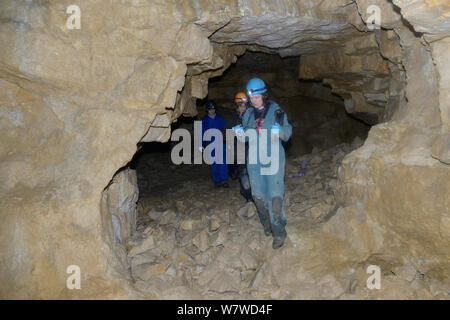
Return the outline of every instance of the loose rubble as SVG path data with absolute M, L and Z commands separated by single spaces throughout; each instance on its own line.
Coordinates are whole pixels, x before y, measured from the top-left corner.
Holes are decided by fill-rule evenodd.
M 386 297 L 365 287 L 367 276 L 365 265 L 341 265 L 334 269 L 331 257 L 321 255 L 321 228 L 339 209 L 333 194 L 340 163 L 347 153 L 362 145 L 362 139 L 355 139 L 352 144 L 341 144 L 326 150 L 313 149 L 313 153 L 287 159 L 285 182 L 285 204 L 287 216 L 287 241 L 280 250 L 272 250 L 271 238 L 265 236 L 253 202 L 247 203 L 239 193 L 239 181 L 230 179 L 230 189 L 213 189 L 207 165 L 183 165 L 172 167 L 166 153 L 145 154 L 138 165 L 138 182 L 140 186 L 149 180 L 158 181 L 158 187 L 141 188 L 141 197 L 138 208 L 138 231 L 130 242 L 131 246 L 128 252 L 132 276 L 136 288 L 148 296 L 166 299 L 334 299 L 390 298 L 423 298 L 442 297 L 445 290 L 431 289 L 424 279 L 417 279 L 418 271 L 411 266 L 397 266 L 392 268 L 386 288 Z M 392 288 L 403 288 L 403 292 Z

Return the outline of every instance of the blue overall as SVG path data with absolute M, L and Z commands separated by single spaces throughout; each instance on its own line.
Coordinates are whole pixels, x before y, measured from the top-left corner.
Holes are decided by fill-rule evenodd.
M 281 142 L 289 140 L 292 133 L 292 127 L 288 122 L 286 114 L 284 114 L 284 119 L 280 129 L 279 139 L 274 142 L 278 143 L 279 157 L 274 161 L 278 161 L 278 170 L 271 175 L 261 174 L 261 168 L 267 168 L 272 164 L 262 164 L 259 152 L 259 141 L 264 137 L 256 131 L 254 108 L 252 107 L 245 112 L 242 124 L 246 134 L 253 130 L 258 139 L 246 139 L 249 143 L 249 153 L 254 152 L 258 150 L 257 160 L 256 164 L 249 163 L 249 155 L 247 155 L 247 166 L 253 198 L 257 207 L 260 220 L 263 226 L 271 229 L 274 237 L 281 237 L 285 235 L 286 215 L 284 205 L 284 186 L 285 164 L 285 152 Z M 263 123 L 261 129 L 267 129 L 266 141 L 260 142 L 267 145 L 267 155 L 271 154 L 270 148 L 271 142 L 271 129 L 275 122 L 275 111 L 281 108 L 275 102 L 271 101 L 269 106 Z
M 226 149 L 223 145 L 223 159 L 222 164 L 217 164 L 219 163 L 214 162 L 210 165 L 212 178 L 215 185 L 218 185 L 223 182 L 228 180 L 228 167 L 226 163 Z M 202 123 L 202 138 L 206 130 L 211 129 L 217 129 L 223 133 L 225 129 L 226 123 L 224 118 L 216 113 L 214 118 L 212 118 L 207 115 L 201 119 Z M 213 142 L 216 138 L 213 138 L 212 141 L 205 141 L 202 145 L 206 146 Z M 215 150 L 211 151 L 211 156 L 215 157 Z

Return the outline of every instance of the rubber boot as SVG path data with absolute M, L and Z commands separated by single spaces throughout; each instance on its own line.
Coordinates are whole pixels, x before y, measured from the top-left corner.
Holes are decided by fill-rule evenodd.
M 270 217 L 269 210 L 264 206 L 264 202 L 263 200 L 258 198 L 254 198 L 254 200 L 257 210 L 260 221 L 264 228 L 264 232 L 266 236 L 268 236 L 272 235 L 272 230 L 270 221 Z
M 249 176 L 245 175 L 240 178 L 240 191 L 241 195 L 245 198 L 247 202 L 250 202 L 252 200 L 251 189 L 248 177 Z
M 273 211 L 274 225 L 276 228 L 274 234 L 273 244 L 272 245 L 273 249 L 277 249 L 283 246 L 286 237 L 286 233 L 283 222 L 282 221 L 282 199 L 278 197 L 272 199 L 272 207 Z
M 274 237 L 272 245 L 273 249 L 277 249 L 283 246 L 286 236 L 287 235 L 285 231 L 283 235 L 278 237 Z

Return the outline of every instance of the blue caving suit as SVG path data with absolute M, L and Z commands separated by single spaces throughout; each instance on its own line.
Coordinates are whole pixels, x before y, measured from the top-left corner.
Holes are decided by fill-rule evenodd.
M 226 161 L 226 149 L 223 145 L 223 163 L 219 164 L 215 162 L 210 165 L 212 178 L 215 185 L 218 185 L 223 182 L 228 181 L 228 167 Z M 202 138 L 203 138 L 205 131 L 209 129 L 217 129 L 223 133 L 225 129 L 226 123 L 225 119 L 223 117 L 216 113 L 214 118 L 209 117 L 209 115 L 204 116 L 201 120 L 202 122 Z M 210 141 L 202 142 L 202 145 L 205 147 L 214 141 L 215 137 Z M 215 156 L 215 150 L 214 149 L 210 155 Z
M 270 175 L 261 175 L 261 167 L 269 167 L 271 163 L 265 164 L 261 164 L 259 153 L 259 140 L 263 137 L 257 133 L 255 120 L 255 108 L 250 106 L 245 113 L 243 118 L 242 125 L 246 134 L 250 130 L 254 130 L 258 139 L 245 139 L 250 142 L 249 151 L 258 150 L 257 163 L 253 164 L 249 163 L 249 155 L 247 155 L 247 166 L 253 198 L 257 207 L 260 220 L 265 229 L 271 230 L 274 237 L 281 237 L 285 235 L 286 215 L 284 205 L 284 186 L 285 164 L 285 152 L 281 142 L 289 140 L 292 133 L 292 127 L 288 122 L 286 114 L 284 112 L 283 123 L 281 126 L 278 141 L 279 147 L 279 155 L 278 159 L 279 163 L 277 173 Z M 275 111 L 281 108 L 275 102 L 271 101 L 269 105 L 262 124 L 261 129 L 267 129 L 268 134 L 266 142 L 267 146 L 267 154 L 270 155 L 270 151 L 271 137 L 270 133 L 272 127 L 275 123 Z M 252 150 L 252 144 L 256 148 Z

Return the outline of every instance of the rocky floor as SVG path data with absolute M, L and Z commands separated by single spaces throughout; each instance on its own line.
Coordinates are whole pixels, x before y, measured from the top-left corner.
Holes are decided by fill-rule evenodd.
M 367 289 L 366 282 L 369 275 L 366 271 L 367 263 L 355 262 L 340 256 L 341 248 L 333 249 L 323 237 L 320 229 L 338 210 L 333 194 L 333 189 L 337 182 L 337 171 L 341 160 L 347 153 L 361 145 L 362 141 L 357 138 L 351 145 L 342 144 L 327 150 L 315 150 L 310 154 L 287 160 L 285 187 L 285 203 L 287 214 L 287 228 L 288 238 L 280 250 L 272 250 L 272 238 L 265 236 L 252 202 L 247 204 L 239 192 L 239 181 L 230 179 L 230 189 L 213 188 L 208 165 L 172 165 L 167 152 L 153 152 L 141 156 L 137 165 L 138 183 L 140 190 L 138 229 L 129 244 L 128 256 L 135 288 L 148 298 L 177 299 L 412 299 L 449 298 L 449 290 L 426 278 L 411 266 L 382 266 L 382 289 Z

